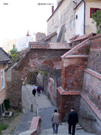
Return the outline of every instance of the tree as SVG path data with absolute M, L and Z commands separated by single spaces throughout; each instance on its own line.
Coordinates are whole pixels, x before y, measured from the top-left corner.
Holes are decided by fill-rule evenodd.
M 18 61 L 19 61 L 20 57 L 18 56 L 18 52 L 15 46 L 16 45 L 13 45 L 13 49 L 11 50 L 10 51 L 11 58 L 13 62 L 14 63 Z
M 96 22 L 97 32 L 97 33 L 101 33 L 101 10 L 96 10 L 98 11 L 93 14 L 92 15 L 93 20 Z

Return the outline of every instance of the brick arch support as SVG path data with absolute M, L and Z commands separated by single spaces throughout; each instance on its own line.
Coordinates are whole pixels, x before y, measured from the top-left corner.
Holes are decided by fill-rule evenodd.
M 68 51 L 68 49 L 38 49 L 40 48 L 34 49 L 30 48 L 29 50 L 23 58 L 17 63 L 12 67 L 8 69 L 7 74 L 7 98 L 11 99 L 10 100 L 10 104 L 12 107 L 21 109 L 22 105 L 21 100 L 22 95 L 21 94 L 22 84 L 25 78 L 28 74 L 29 72 L 33 72 L 37 70 L 44 70 L 48 72 L 54 76 L 57 77 L 61 76 L 61 55 L 62 55 Z M 61 83 L 61 80 L 60 81 Z

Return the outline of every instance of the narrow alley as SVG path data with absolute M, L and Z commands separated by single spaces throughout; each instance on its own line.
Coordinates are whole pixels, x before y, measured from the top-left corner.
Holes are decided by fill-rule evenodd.
M 32 118 L 36 116 L 41 116 L 42 121 L 41 126 L 41 131 L 40 135 L 51 135 L 53 134 L 51 121 L 51 116 L 53 112 L 55 107 L 53 106 L 47 96 L 43 93 L 42 92 L 40 96 L 39 96 L 36 94 L 35 98 L 32 94 L 32 90 L 34 86 L 35 85 L 25 85 L 27 86 L 22 86 L 22 96 L 23 112 L 24 112 L 23 116 L 19 122 L 18 125 L 15 130 L 13 134 L 14 135 L 29 135 L 24 132 L 30 129 L 29 128 L 31 123 Z M 68 130 L 67 126 L 68 128 L 67 122 L 63 122 L 65 123 L 61 123 L 59 127 L 59 131 L 58 135 L 67 135 L 68 131 Z M 96 134 L 92 134 L 84 132 L 84 131 L 78 124 L 77 126 L 76 135 L 94 135 Z M 33 109 L 32 111 L 31 104 L 33 104 Z

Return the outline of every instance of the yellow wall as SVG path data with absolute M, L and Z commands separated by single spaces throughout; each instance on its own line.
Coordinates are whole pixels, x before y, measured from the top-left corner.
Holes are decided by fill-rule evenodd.
M 97 1 L 89 2 L 91 1 L 86 2 L 86 8 L 85 17 L 86 15 L 85 20 L 85 27 L 86 25 L 85 30 L 86 35 L 87 34 L 91 32 L 96 33 L 97 31 L 96 27 L 96 23 L 94 22 L 92 18 L 90 18 L 90 8 L 100 8 L 101 10 L 101 1 L 97 0 L 99 1 L 95 0 Z
M 0 103 L 1 105 L 6 97 L 6 71 L 5 74 L 5 88 L 3 89 L 1 89 L 1 70 L 5 69 L 3 70 L 5 70 L 7 66 L 7 65 L 0 64 Z

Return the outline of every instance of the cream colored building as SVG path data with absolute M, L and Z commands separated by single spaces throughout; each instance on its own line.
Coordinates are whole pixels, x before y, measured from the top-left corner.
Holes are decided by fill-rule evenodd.
M 99 9 L 101 10 L 101 0 L 85 0 L 85 9 L 86 7 L 85 12 L 85 34 L 86 34 L 91 32 L 96 33 L 96 24 L 93 20 L 91 16 L 91 12 L 95 12 L 98 8 Z
M 101 0 L 85 0 L 85 3 L 84 1 L 80 1 L 82 2 L 78 5 L 77 6 L 75 9 L 75 32 L 76 36 L 78 33 L 79 35 L 88 34 L 92 32 L 95 33 L 97 32 L 96 25 L 96 24 L 92 18 L 92 14 L 98 10 L 101 10 Z
M 64 40 L 63 38 L 62 42 L 68 42 L 70 38 L 74 36 L 75 29 L 74 28 L 74 20 L 75 18 L 74 9 L 76 5 L 76 3 L 75 3 L 71 0 L 61 0 L 63 1 L 57 0 L 59 1 L 59 5 L 58 6 L 54 12 L 49 18 L 47 21 L 48 29 L 47 28 L 47 33 L 48 35 L 52 33 L 57 32 L 57 38 L 63 31 Z M 64 30 L 63 28 L 64 25 Z
M 52 15 L 51 15 L 47 21 L 47 34 L 49 35 L 55 32 L 57 33 L 57 42 L 65 42 L 69 43 L 71 38 L 76 35 L 82 35 L 87 34 L 91 32 L 96 33 L 96 25 L 95 23 L 90 16 L 90 13 L 93 8 L 101 8 L 101 0 L 57 0 L 58 5 L 56 9 Z

